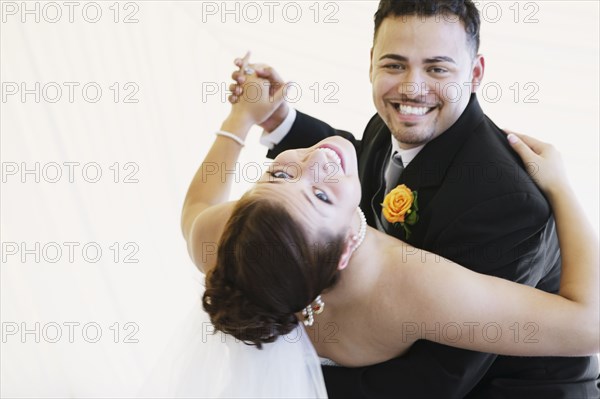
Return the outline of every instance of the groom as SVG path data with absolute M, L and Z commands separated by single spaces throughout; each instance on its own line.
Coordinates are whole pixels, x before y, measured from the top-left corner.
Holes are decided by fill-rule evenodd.
M 471 1 L 400 1 L 382 0 L 375 16 L 375 34 L 371 57 L 370 77 L 377 114 L 370 120 L 360 141 L 284 104 L 262 126 L 266 132 L 261 141 L 270 147 L 269 158 L 290 148 L 307 147 L 328 136 L 340 134 L 354 141 L 357 150 L 362 191 L 361 206 L 369 224 L 414 246 L 441 255 L 473 270 L 530 285 L 551 292 L 557 292 L 560 272 L 560 255 L 553 217 L 548 203 L 529 178 L 518 158 L 512 152 L 502 131 L 482 112 L 475 93 L 484 75 L 484 58 L 478 54 L 480 20 L 478 11 Z M 329 397 L 467 397 L 471 398 L 520 397 L 599 397 L 597 359 L 593 357 L 561 358 L 554 357 L 524 358 L 491 355 L 448 347 L 428 341 L 418 341 L 405 356 L 377 365 L 359 368 L 323 367 Z M 403 227 L 388 221 L 382 211 L 385 194 L 402 183 L 418 195 L 417 217 L 406 219 Z M 517 326 L 515 331 L 501 331 L 502 334 L 515 334 L 516 339 L 535 338 L 534 326 Z M 274 70 L 267 68 L 258 73 L 275 84 L 283 83 Z M 243 75 L 234 72 L 233 78 L 242 83 Z M 440 334 L 442 328 L 424 333 Z

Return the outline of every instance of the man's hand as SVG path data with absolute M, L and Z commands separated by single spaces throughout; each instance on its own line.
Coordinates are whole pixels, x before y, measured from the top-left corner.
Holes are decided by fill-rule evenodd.
M 229 101 L 234 105 L 244 97 L 244 91 L 243 86 L 248 78 L 248 72 L 254 71 L 257 77 L 268 80 L 269 92 L 269 96 L 274 99 L 279 90 L 281 94 L 285 94 L 285 82 L 277 72 L 272 68 L 265 64 L 248 64 L 249 54 L 248 52 L 244 58 L 235 58 L 234 63 L 239 69 L 232 73 L 232 79 L 236 82 L 231 84 L 229 88 L 232 93 L 229 97 Z M 281 124 L 289 112 L 289 105 L 283 100 L 280 105 L 260 123 L 257 124 L 267 132 L 271 132 Z
M 232 103 L 230 117 L 245 124 L 254 125 L 263 125 L 283 103 L 284 84 L 273 84 L 267 79 L 258 76 L 255 69 L 265 67 L 257 63 L 252 65 L 248 63 L 249 53 L 241 60 L 241 70 L 244 74 L 243 83 L 238 85 L 239 87 L 232 90 L 234 94 L 242 92 L 242 94 L 236 96 L 236 101 Z

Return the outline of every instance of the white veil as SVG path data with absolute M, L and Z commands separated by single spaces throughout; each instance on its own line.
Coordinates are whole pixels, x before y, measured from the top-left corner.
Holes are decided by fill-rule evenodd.
M 241 397 L 264 398 L 323 398 L 327 397 L 319 359 L 302 323 L 289 334 L 279 337 L 275 342 L 263 345 L 263 349 L 259 350 L 219 331 L 213 334 L 214 330 L 207 313 L 203 309 L 199 298 L 197 303 L 189 313 L 146 380 L 138 396 L 144 398 L 168 397 L 179 398 L 237 398 Z

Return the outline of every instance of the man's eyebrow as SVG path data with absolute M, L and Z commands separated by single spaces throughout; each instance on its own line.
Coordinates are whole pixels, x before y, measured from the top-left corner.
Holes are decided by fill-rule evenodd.
M 441 62 L 448 62 L 456 64 L 456 62 L 453 58 L 446 56 L 434 56 L 436 57 L 427 58 L 423 60 L 423 64 L 429 64 Z M 387 59 L 391 59 L 402 62 L 408 62 L 408 58 L 404 56 L 390 53 L 391 54 L 386 54 L 382 56 L 379 60 Z
M 423 63 L 428 64 L 442 62 L 447 62 L 451 63 L 456 64 L 455 60 L 453 58 L 446 56 L 437 56 L 435 57 L 423 59 Z
M 392 59 L 399 61 L 405 62 L 409 61 L 407 57 L 396 54 L 393 54 L 389 53 L 391 54 L 386 54 L 380 57 L 379 60 L 380 61 L 387 58 Z

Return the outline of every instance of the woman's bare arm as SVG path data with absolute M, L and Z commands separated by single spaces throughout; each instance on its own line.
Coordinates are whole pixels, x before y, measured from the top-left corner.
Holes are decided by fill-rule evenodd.
M 201 271 L 205 272 L 205 264 L 210 263 L 206 257 L 209 254 L 216 253 L 216 245 L 235 202 L 227 203 L 229 196 L 233 179 L 232 174 L 222 172 L 235 170 L 237 162 L 242 146 L 230 138 L 221 136 L 217 136 L 208 153 L 192 179 L 183 206 L 181 218 L 181 229 L 191 258 Z M 244 140 L 251 126 L 251 125 L 231 114 L 222 124 L 221 130 L 234 134 Z
M 600 352 L 599 265 L 598 240 L 566 178 L 558 153 L 553 147 L 529 137 L 518 135 L 522 139 L 512 144 L 526 164 L 533 163 L 536 172 L 532 177 L 548 197 L 554 212 L 562 257 L 562 271 L 558 295 L 502 279 L 476 273 L 448 261 L 440 261 L 439 257 L 429 256 L 426 264 L 407 264 L 402 273 L 402 297 L 412 311 L 408 318 L 393 321 L 404 325 L 398 330 L 412 335 L 401 339 L 409 340 L 426 339 L 448 345 L 477 351 L 520 356 L 577 356 Z
M 236 169 L 238 158 L 243 146 L 230 137 L 217 135 L 210 149 L 191 181 L 183 206 L 181 218 L 181 228 L 191 258 L 201 271 L 206 271 L 207 267 L 214 263 L 216 252 L 216 245 L 222 233 L 224 226 L 230 215 L 235 202 L 227 202 L 229 197 L 234 175 L 228 172 Z M 259 92 L 253 94 L 251 100 L 241 97 L 238 102 L 232 105 L 231 112 L 222 124 L 220 130 L 232 134 L 244 142 L 251 127 L 267 118 L 283 101 L 283 86 L 271 94 L 268 82 L 253 75 L 247 77 L 247 84 Z M 249 52 L 243 59 L 245 68 L 249 57 Z

